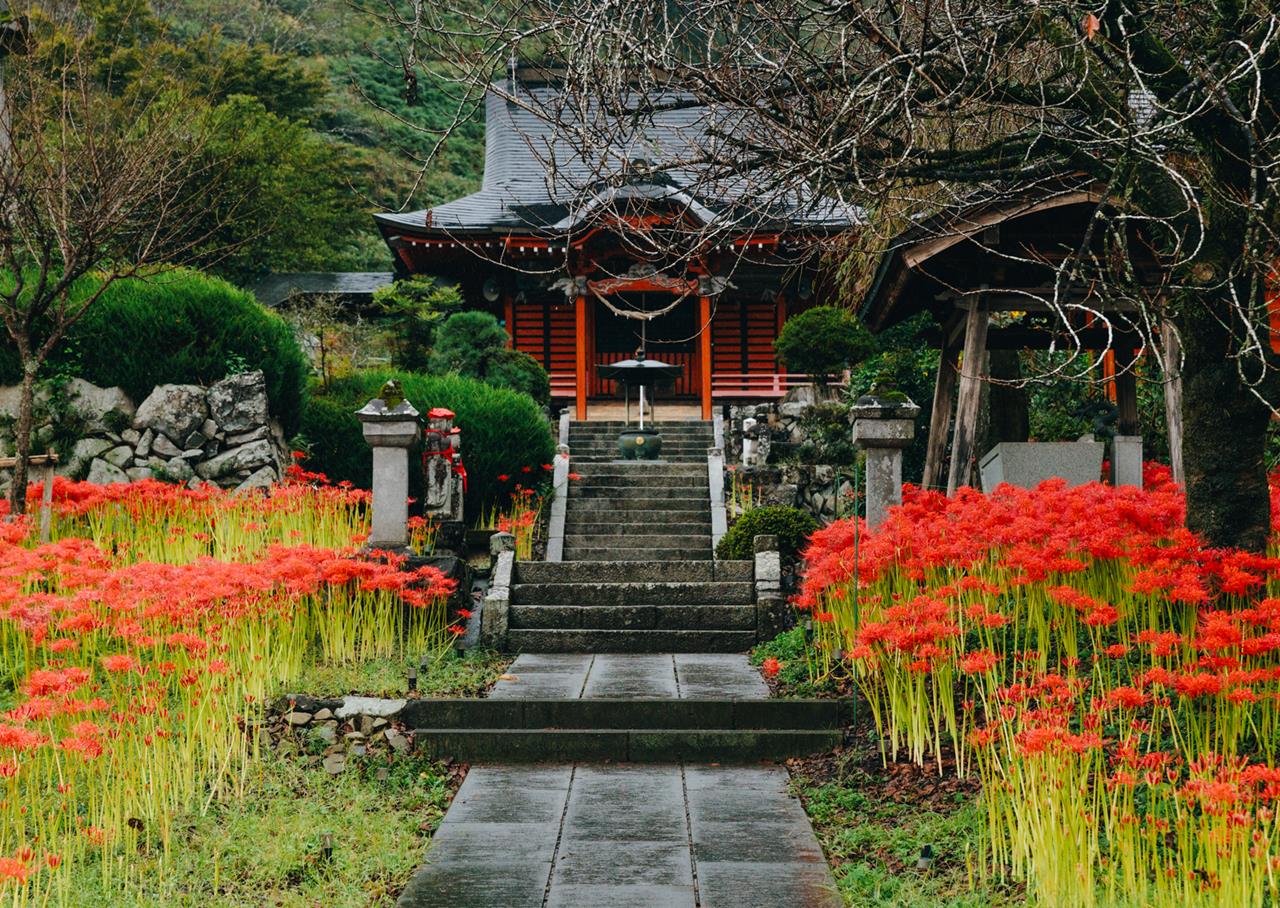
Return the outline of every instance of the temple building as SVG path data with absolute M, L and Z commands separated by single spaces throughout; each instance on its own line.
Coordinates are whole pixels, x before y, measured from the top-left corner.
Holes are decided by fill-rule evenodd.
M 766 191 L 768 181 L 716 175 L 697 165 L 704 144 L 719 141 L 735 124 L 719 112 L 682 103 L 678 94 L 640 99 L 646 114 L 611 123 L 599 115 L 582 124 L 551 73 L 525 70 L 491 86 L 485 100 L 486 140 L 483 184 L 477 193 L 422 211 L 375 216 L 394 257 L 398 275 L 425 274 L 458 285 L 469 306 L 491 312 L 504 324 L 515 348 L 533 356 L 550 373 L 553 398 L 574 404 L 576 418 L 586 419 L 592 400 L 613 399 L 619 390 L 597 375 L 597 366 L 629 358 L 642 349 L 649 357 L 682 367 L 666 396 L 698 403 L 705 419 L 722 400 L 777 398 L 808 377 L 787 373 L 772 345 L 787 316 L 824 301 L 825 283 L 816 252 L 819 243 L 860 224 L 860 211 L 838 201 L 794 192 L 784 195 Z

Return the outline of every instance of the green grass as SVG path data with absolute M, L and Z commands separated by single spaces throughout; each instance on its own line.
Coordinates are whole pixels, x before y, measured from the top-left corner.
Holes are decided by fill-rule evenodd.
M 331 777 L 312 759 L 267 755 L 258 763 L 244 799 L 213 804 L 206 813 L 193 813 L 177 822 L 171 858 L 162 869 L 159 850 L 139 854 L 130 861 L 138 878 L 126 896 L 103 881 L 100 867 L 88 864 L 77 869 L 73 883 L 76 905 L 94 908 L 126 904 L 143 908 L 197 905 L 206 908 L 262 906 L 348 908 L 391 904 L 422 860 L 430 838 L 451 800 L 456 776 L 445 765 L 410 756 L 388 761 L 385 756 L 349 759 L 347 772 Z M 325 834 L 332 835 L 332 858 L 325 860 L 321 852 Z
M 971 785 L 937 774 L 934 767 L 919 768 L 909 764 L 882 766 L 873 739 L 866 738 L 864 746 L 823 759 L 793 765 L 793 785 L 804 804 L 831 865 L 845 904 L 859 908 L 980 908 L 1025 904 L 1020 893 L 979 879 L 977 849 L 984 818 Z M 932 846 L 933 860 L 928 870 L 916 869 L 924 845 Z
M 406 654 L 398 658 L 379 659 L 347 665 L 316 663 L 306 667 L 301 676 L 288 684 L 288 690 L 279 693 L 291 693 L 323 698 L 357 694 L 371 696 L 402 697 L 407 694 L 407 668 L 418 661 Z M 479 697 L 504 672 L 511 661 L 510 657 L 486 650 L 469 650 L 461 655 L 451 650 L 426 671 L 419 670 L 417 690 L 424 697 Z
M 776 658 L 780 665 L 780 672 L 769 681 L 774 696 L 807 698 L 840 696 L 849 693 L 847 677 L 830 676 L 811 681 L 810 668 L 813 650 L 806 644 L 803 628 L 797 627 L 784 632 L 773 639 L 756 647 L 751 651 L 750 660 L 753 665 L 759 666 L 768 658 Z

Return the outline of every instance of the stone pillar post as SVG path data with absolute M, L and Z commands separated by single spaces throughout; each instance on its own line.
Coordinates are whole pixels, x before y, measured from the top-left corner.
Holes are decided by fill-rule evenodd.
M 409 402 L 402 399 L 389 408 L 383 398 L 375 398 L 355 414 L 362 424 L 364 438 L 373 450 L 372 479 L 372 528 L 367 548 L 398 551 L 408 546 L 409 449 L 419 440 L 420 428 L 418 411 Z
M 1143 448 L 1141 436 L 1132 436 L 1118 435 L 1113 438 L 1112 463 L 1112 484 L 1117 487 L 1124 486 L 1143 488 Z
M 869 528 L 875 528 L 883 521 L 890 507 L 902 503 L 902 452 L 914 438 L 914 421 L 921 408 L 903 396 L 900 401 L 873 396 L 862 396 L 855 404 L 850 413 L 853 443 L 866 452 L 866 519 Z

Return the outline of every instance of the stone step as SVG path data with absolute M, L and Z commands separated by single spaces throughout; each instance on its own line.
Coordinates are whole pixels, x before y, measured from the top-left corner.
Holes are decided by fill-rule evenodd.
M 444 729 L 419 729 L 414 732 L 415 752 L 432 759 L 451 759 L 463 762 L 484 762 L 521 763 L 599 761 L 649 763 L 702 762 L 723 763 L 755 763 L 763 760 L 778 761 L 828 751 L 841 743 L 842 733 L 836 730 L 715 729 L 516 730 L 500 729 Z
M 681 512 L 679 522 L 671 522 L 671 515 L 658 515 L 654 520 L 626 519 L 620 514 L 617 520 L 593 520 L 589 511 L 584 511 L 571 521 L 567 521 L 566 529 L 569 535 L 587 537 L 601 535 L 682 535 L 690 534 L 710 535 L 710 512 Z
M 682 535 L 678 536 L 658 535 L 622 535 L 604 534 L 592 536 L 576 535 L 565 537 L 566 551 L 584 549 L 607 551 L 617 551 L 624 554 L 662 551 L 677 552 L 674 558 L 652 555 L 649 560 L 656 562 L 680 561 L 679 552 L 711 553 L 711 539 L 709 533 L 699 535 Z M 631 557 L 622 560 L 635 561 Z M 668 573 L 667 578 L 675 575 Z
M 731 581 L 748 582 L 753 579 L 754 562 L 745 560 L 717 561 L 713 564 L 676 561 L 615 565 L 597 563 L 584 565 L 559 562 L 516 562 L 516 583 L 576 583 L 660 582 L 677 575 L 687 582 Z
M 680 511 L 710 512 L 710 497 L 644 497 L 620 499 L 576 497 L 571 493 L 567 503 L 567 514 L 572 515 L 579 512 L 648 511 L 659 513 Z
M 519 629 L 508 629 L 506 650 L 520 653 L 744 653 L 756 644 L 755 631 L 710 629 L 690 630 Z
M 714 555 L 708 542 L 705 551 L 685 548 L 674 549 L 658 548 L 647 548 L 631 551 L 624 549 L 608 547 L 566 546 L 563 555 L 566 561 L 575 562 L 649 562 L 657 560 L 708 561 L 713 560 Z
M 735 630 L 753 631 L 756 625 L 755 605 L 510 605 L 509 627 L 515 629 L 654 630 Z
M 625 499 L 662 497 L 668 493 L 679 497 L 700 498 L 709 504 L 709 490 L 705 480 L 700 483 L 692 480 L 685 484 L 642 482 L 632 485 L 581 484 L 574 488 L 570 494 L 570 499 L 603 498 Z
M 576 444 L 571 442 L 570 447 L 571 457 L 577 453 L 588 454 L 617 453 L 619 449 L 616 441 L 596 440 L 585 441 L 579 440 Z M 661 455 L 669 452 L 690 453 L 701 453 L 705 455 L 707 449 L 710 445 L 694 441 L 669 441 L 664 439 L 661 450 Z
M 709 481 L 706 465 L 695 462 L 664 464 L 635 469 L 627 469 L 618 464 L 592 463 L 582 464 L 571 468 L 581 478 L 572 481 L 574 486 L 595 485 L 629 486 L 653 484 L 657 485 L 684 486 L 692 484 L 705 488 Z
M 681 606 L 690 605 L 737 605 L 754 603 L 754 583 L 741 581 L 675 582 L 566 583 L 515 584 L 511 590 L 511 605 L 631 605 L 653 603 Z
M 848 720 L 849 708 L 846 700 L 785 698 L 771 699 L 715 698 L 699 699 L 643 698 L 524 699 L 515 697 L 502 699 L 480 698 L 410 699 L 396 718 L 413 729 L 632 729 L 777 729 L 830 730 L 839 728 Z
M 621 461 L 616 454 L 586 455 L 580 455 L 574 454 L 572 463 L 578 465 L 627 463 L 627 461 Z M 701 463 L 705 470 L 706 458 L 705 452 L 695 455 L 668 455 L 665 451 L 662 458 L 657 464 L 690 464 Z

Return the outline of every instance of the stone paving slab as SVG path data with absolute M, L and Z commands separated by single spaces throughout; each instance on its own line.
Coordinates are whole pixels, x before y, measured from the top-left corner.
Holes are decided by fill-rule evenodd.
M 398 900 L 400 908 L 710 908 L 839 908 L 834 882 L 799 802 L 788 792 L 786 768 L 618 764 L 608 766 L 567 764 L 550 766 L 473 766 L 434 838 L 425 863 Z
M 490 699 L 715 699 L 766 700 L 769 695 L 768 687 L 744 654 L 665 653 L 657 654 L 561 654 L 527 653 L 519 656 L 490 692 Z

